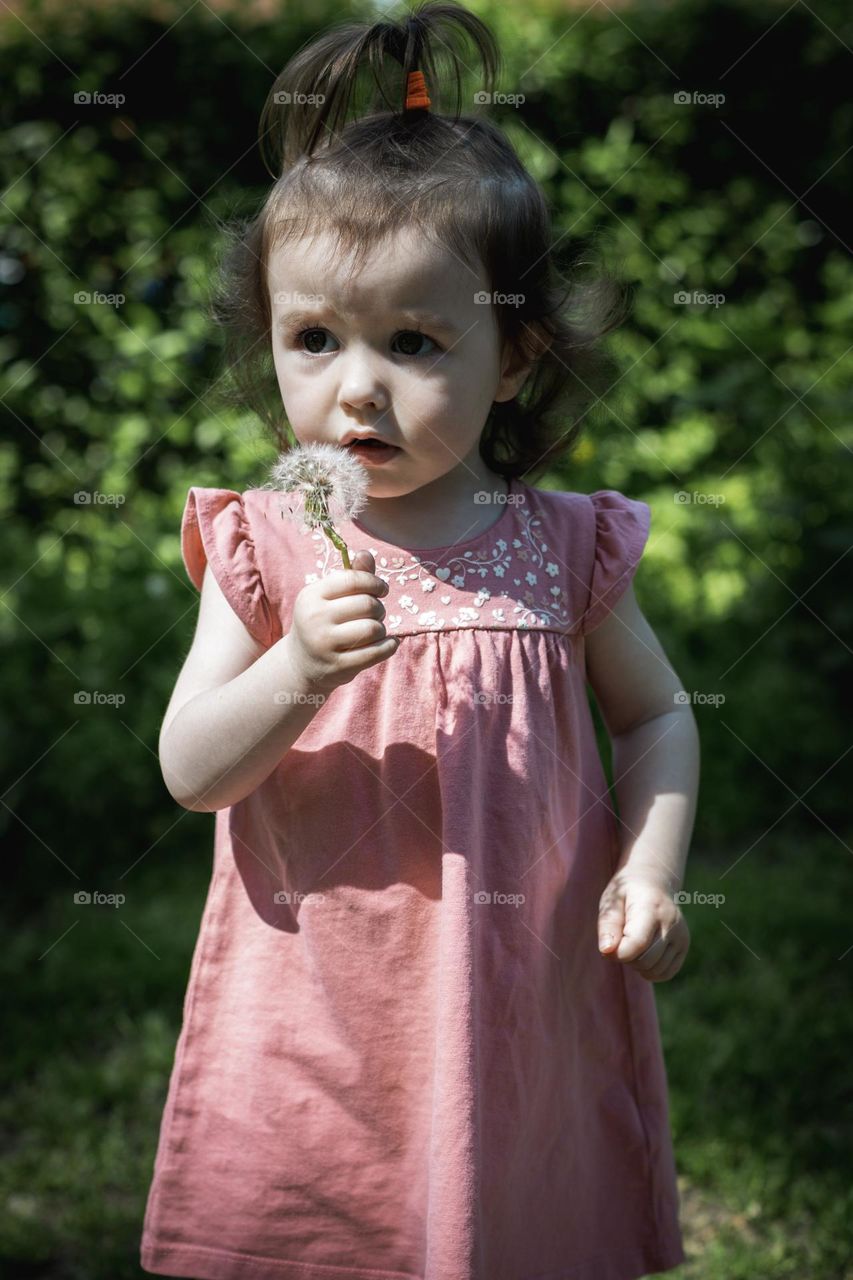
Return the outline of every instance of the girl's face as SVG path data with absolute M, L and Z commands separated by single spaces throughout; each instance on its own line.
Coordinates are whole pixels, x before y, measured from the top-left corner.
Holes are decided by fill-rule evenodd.
M 416 228 L 405 229 L 371 254 L 358 274 L 346 280 L 348 263 L 332 259 L 333 245 L 326 235 L 277 248 L 270 256 L 268 270 L 274 362 L 284 409 L 300 444 L 325 442 L 339 444 L 352 430 L 371 431 L 400 449 L 387 463 L 368 468 L 372 496 L 400 497 L 462 466 L 479 481 L 490 475 L 478 452 L 479 439 L 493 401 L 509 400 L 520 388 L 530 367 L 501 356 L 488 281 L 458 259 L 453 252 L 425 241 Z

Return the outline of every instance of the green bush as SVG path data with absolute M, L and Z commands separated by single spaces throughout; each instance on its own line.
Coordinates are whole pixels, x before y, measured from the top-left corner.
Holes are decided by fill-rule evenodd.
M 680 6 L 573 15 L 474 6 L 501 34 L 506 52 L 505 89 L 525 94 L 524 104 L 494 110 L 553 200 L 566 262 L 599 243 L 633 287 L 634 315 L 615 341 L 625 369 L 602 426 L 591 427 L 572 462 L 546 483 L 585 491 L 612 486 L 651 503 L 653 536 L 638 577 L 637 592 L 688 690 L 727 698 L 723 706 L 697 705 L 704 754 L 696 842 L 744 849 L 775 825 L 806 834 L 821 822 L 837 828 L 846 812 L 841 758 L 848 738 L 842 698 L 851 607 L 839 586 L 853 530 L 850 490 L 840 466 L 849 458 L 850 391 L 844 363 L 853 301 L 853 271 L 842 234 L 850 108 L 845 95 L 851 23 L 839 0 L 823 6 L 820 22 L 806 7 L 688 1 Z M 163 19 L 122 11 L 27 12 L 27 25 L 7 18 L 2 34 L 2 377 L 0 488 L 6 535 L 3 631 L 4 837 L 18 848 L 17 905 L 40 899 L 46 884 L 113 891 L 129 866 L 174 844 L 173 826 L 186 820 L 163 787 L 156 756 L 159 724 L 193 629 L 197 595 L 182 570 L 177 527 L 190 484 L 243 488 L 258 483 L 273 453 L 255 423 L 223 410 L 216 396 L 220 349 L 203 311 L 220 221 L 252 207 L 267 182 L 254 145 L 259 111 L 273 75 L 298 47 L 326 24 L 365 10 L 328 4 L 251 21 L 236 8 L 222 20 L 202 5 Z M 674 103 L 680 89 L 727 95 L 723 105 Z M 75 92 L 124 93 L 120 106 L 74 103 Z M 723 305 L 675 303 L 678 290 L 725 295 Z M 210 824 L 191 820 L 183 830 L 195 849 L 208 847 Z M 74 503 L 78 490 L 121 496 L 122 503 Z M 78 691 L 122 696 L 123 704 L 74 702 Z M 125 297 L 120 305 L 74 301 L 95 291 Z

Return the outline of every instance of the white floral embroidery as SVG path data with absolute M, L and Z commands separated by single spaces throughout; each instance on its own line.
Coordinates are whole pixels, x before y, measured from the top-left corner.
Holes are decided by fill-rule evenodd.
M 443 554 L 437 562 L 408 551 L 390 555 L 385 548 L 368 547 L 375 559 L 377 575 L 389 585 L 384 623 L 387 631 L 419 629 L 436 631 L 446 627 L 514 627 L 518 629 L 547 628 L 563 631 L 570 629 L 569 596 L 565 581 L 569 571 L 545 555 L 549 546 L 538 537 L 542 523 L 534 501 L 523 507 L 515 506 L 512 539 L 496 538 L 490 544 L 486 536 L 476 548 L 464 550 L 460 555 Z M 321 530 L 303 531 L 312 538 L 316 546 L 318 567 L 323 575 L 340 566 L 339 556 Z M 422 608 L 413 595 L 419 586 L 422 598 L 444 587 L 435 600 L 451 612 L 441 615 L 436 608 Z M 316 581 L 319 574 L 305 574 L 305 583 Z M 455 597 L 448 589 L 466 593 L 463 598 Z M 540 582 L 540 570 L 551 583 Z M 488 601 L 492 603 L 487 613 L 481 612 Z M 409 591 L 397 595 L 404 585 Z
M 461 607 L 454 621 L 460 624 L 466 624 L 469 622 L 476 621 L 480 614 L 474 609 L 467 607 Z

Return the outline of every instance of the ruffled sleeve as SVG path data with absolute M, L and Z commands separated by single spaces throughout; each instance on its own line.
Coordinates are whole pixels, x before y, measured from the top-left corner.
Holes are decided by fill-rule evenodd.
M 651 514 L 649 506 L 645 502 L 627 497 L 615 490 L 601 490 L 588 495 L 593 508 L 595 533 L 593 565 L 588 603 L 582 619 L 581 632 L 587 634 L 600 624 L 611 611 L 627 588 L 635 572 L 649 536 Z
M 222 489 L 190 487 L 181 524 L 181 546 L 184 563 L 192 583 L 201 591 L 205 567 L 208 563 L 228 603 L 250 633 L 259 643 L 267 647 L 280 638 L 281 630 L 277 616 L 266 594 L 248 513 L 242 496 L 238 492 Z

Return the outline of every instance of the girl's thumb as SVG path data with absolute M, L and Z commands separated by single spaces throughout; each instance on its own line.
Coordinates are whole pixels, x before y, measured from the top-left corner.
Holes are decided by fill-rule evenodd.
M 622 937 L 624 921 L 623 911 L 620 906 L 613 905 L 601 912 L 598 918 L 598 928 L 599 950 L 603 953 L 610 953 L 618 947 Z
M 350 558 L 351 566 L 355 569 L 375 573 L 375 563 L 372 554 L 366 550 L 358 550 L 353 553 Z

